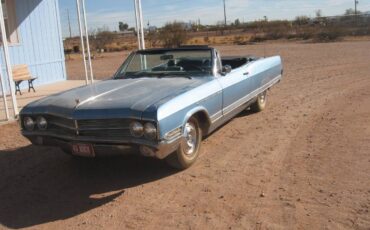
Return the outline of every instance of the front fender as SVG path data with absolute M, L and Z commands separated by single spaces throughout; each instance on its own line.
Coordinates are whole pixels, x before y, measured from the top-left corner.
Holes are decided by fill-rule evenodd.
M 163 119 L 158 121 L 159 127 L 160 137 L 161 139 L 165 139 L 166 134 L 174 130 L 181 128 L 181 132 L 185 124 L 189 119 L 191 117 L 195 114 L 200 112 L 204 114 L 208 121 L 210 123 L 210 119 L 209 114 L 207 110 L 204 106 L 198 105 L 195 104 L 194 107 L 190 108 L 186 108 L 182 110 L 178 111 Z
M 202 106 L 196 106 L 196 107 L 190 110 L 186 114 L 182 123 L 182 127 L 184 127 L 187 121 L 193 116 L 198 113 L 202 113 L 204 114 L 208 124 L 211 124 L 211 122 L 209 114 L 206 108 Z M 200 120 L 199 122 L 201 122 Z

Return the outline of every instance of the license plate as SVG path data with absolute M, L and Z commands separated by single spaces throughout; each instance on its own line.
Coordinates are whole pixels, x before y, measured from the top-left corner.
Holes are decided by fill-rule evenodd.
M 77 156 L 86 157 L 95 157 L 95 154 L 93 146 L 90 144 L 79 144 L 77 143 L 72 145 L 72 153 Z

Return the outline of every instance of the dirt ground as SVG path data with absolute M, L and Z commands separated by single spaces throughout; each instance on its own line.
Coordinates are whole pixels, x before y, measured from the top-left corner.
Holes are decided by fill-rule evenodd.
M 59 149 L 34 147 L 20 135 L 17 124 L 11 124 L 0 127 L 0 228 L 67 229 L 313 229 L 370 229 L 370 42 L 343 42 L 326 44 L 278 44 L 219 47 L 223 54 L 238 55 L 249 54 L 266 55 L 281 54 L 284 60 L 285 72 L 283 81 L 269 92 L 267 110 L 257 114 L 242 113 L 203 141 L 201 155 L 196 164 L 186 171 L 178 172 L 169 168 L 162 161 L 134 156 L 97 159 L 78 162 L 65 155 Z M 112 74 L 109 68 L 116 69 L 125 53 L 115 53 L 94 61 L 97 77 Z M 106 71 L 97 69 L 104 66 Z

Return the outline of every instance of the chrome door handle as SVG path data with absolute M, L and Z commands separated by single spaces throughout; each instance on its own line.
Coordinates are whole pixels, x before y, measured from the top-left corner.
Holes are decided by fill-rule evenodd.
M 246 72 L 242 74 L 245 76 L 249 75 L 249 72 Z

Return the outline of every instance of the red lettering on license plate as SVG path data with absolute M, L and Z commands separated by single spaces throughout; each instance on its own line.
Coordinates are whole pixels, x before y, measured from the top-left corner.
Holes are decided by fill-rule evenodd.
M 94 149 L 92 145 L 90 144 L 73 144 L 72 147 L 72 151 L 74 155 L 85 157 L 95 157 Z

